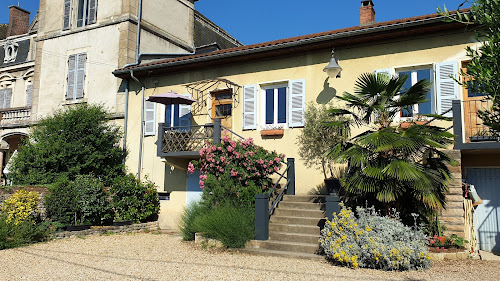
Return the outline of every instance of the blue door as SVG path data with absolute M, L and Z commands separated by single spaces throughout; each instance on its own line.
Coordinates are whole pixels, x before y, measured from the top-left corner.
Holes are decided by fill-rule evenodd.
M 500 168 L 467 168 L 467 182 L 474 185 L 479 195 L 483 201 L 476 209 L 474 215 L 474 222 L 480 250 L 500 252 Z

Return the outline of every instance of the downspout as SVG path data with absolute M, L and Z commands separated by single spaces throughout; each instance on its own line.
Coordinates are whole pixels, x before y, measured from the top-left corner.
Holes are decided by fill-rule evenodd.
M 126 144 L 127 139 L 127 135 L 128 117 L 128 109 L 129 101 L 128 103 L 129 95 L 129 79 L 126 79 L 125 82 L 125 109 L 124 124 L 124 128 L 123 145 L 122 145 L 124 153 L 123 156 L 123 163 L 124 165 L 126 161 L 127 151 L 127 142 Z
M 140 144 L 139 152 L 138 167 L 137 177 L 140 179 L 141 173 L 142 159 L 143 145 L 144 125 L 144 107 L 145 89 L 145 85 L 136 78 L 133 73 L 133 70 L 130 70 L 130 72 L 131 78 L 141 85 L 142 89 L 141 104 L 141 115 Z

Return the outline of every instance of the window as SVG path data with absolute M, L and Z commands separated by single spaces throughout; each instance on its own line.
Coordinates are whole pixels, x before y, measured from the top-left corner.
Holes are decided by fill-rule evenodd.
M 190 130 L 191 122 L 191 105 L 182 105 L 176 104 L 174 105 L 166 105 L 165 112 L 165 126 L 169 128 L 173 128 L 178 131 L 182 131 L 186 132 Z M 185 95 L 188 96 L 190 95 Z
M 261 128 L 271 127 L 275 125 L 292 128 L 295 127 L 304 127 L 305 95 L 305 79 L 293 80 L 283 83 L 276 83 L 265 85 L 248 85 L 243 88 L 243 129 L 248 130 L 257 129 L 257 115 L 259 111 Z M 260 108 L 256 105 L 260 103 Z
M 265 125 L 280 124 L 287 124 L 286 108 L 287 109 L 287 86 L 282 86 L 280 87 L 274 87 L 265 89 Z
M 9 108 L 11 107 L 12 93 L 12 88 L 3 88 L 5 89 L 0 89 L 0 108 L 3 109 Z
M 76 11 L 76 21 L 77 27 L 80 27 L 95 23 L 97 15 L 97 0 L 64 0 L 63 30 L 70 29 L 74 21 L 72 20 L 73 16 L 73 7 L 75 4 L 77 8 Z
M 68 61 L 68 70 L 67 85 L 66 100 L 73 100 L 82 99 L 84 96 L 84 85 L 86 74 L 86 63 L 87 57 L 86 53 L 70 55 Z
M 33 87 L 33 84 L 28 84 L 26 88 L 26 106 L 31 106 L 32 104 Z
M 422 115 L 425 114 L 433 114 L 436 112 L 435 107 L 435 101 L 434 91 L 431 87 L 431 89 L 427 94 L 427 101 L 423 103 L 416 105 L 412 108 L 406 109 L 401 112 L 401 117 L 411 117 L 418 114 Z M 428 68 L 418 69 L 398 72 L 398 75 L 408 75 L 408 78 L 402 88 L 403 91 L 406 91 L 419 81 L 425 79 L 433 82 L 433 74 L 432 69 Z

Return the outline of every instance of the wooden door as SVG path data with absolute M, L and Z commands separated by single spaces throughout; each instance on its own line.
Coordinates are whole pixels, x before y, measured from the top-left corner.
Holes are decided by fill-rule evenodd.
M 463 87 L 463 110 L 465 134 L 465 142 L 470 142 L 470 137 L 481 136 L 488 135 L 488 128 L 483 123 L 478 113 L 479 110 L 483 110 L 488 109 L 491 105 L 491 101 L 487 100 L 486 97 L 487 94 L 483 93 L 476 93 L 471 91 L 465 87 Z M 466 84 L 472 82 L 472 78 L 467 76 L 463 76 L 463 83 Z M 467 74 L 467 68 L 468 62 L 462 62 L 462 71 Z
M 232 130 L 232 111 L 233 107 L 232 102 L 232 89 L 223 89 L 225 90 L 216 91 L 211 93 L 212 97 L 212 119 L 221 119 L 221 125 L 227 129 Z M 232 134 L 230 131 L 223 129 L 222 132 L 222 136 L 228 136 L 231 140 Z

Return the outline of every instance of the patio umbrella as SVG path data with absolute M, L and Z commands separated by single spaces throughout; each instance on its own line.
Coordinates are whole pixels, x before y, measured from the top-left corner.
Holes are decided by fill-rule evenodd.
M 197 101 L 186 96 L 172 92 L 168 92 L 166 93 L 159 94 L 157 95 L 153 95 L 148 97 L 147 101 L 164 104 L 166 105 L 179 104 L 184 104 L 189 105 Z

